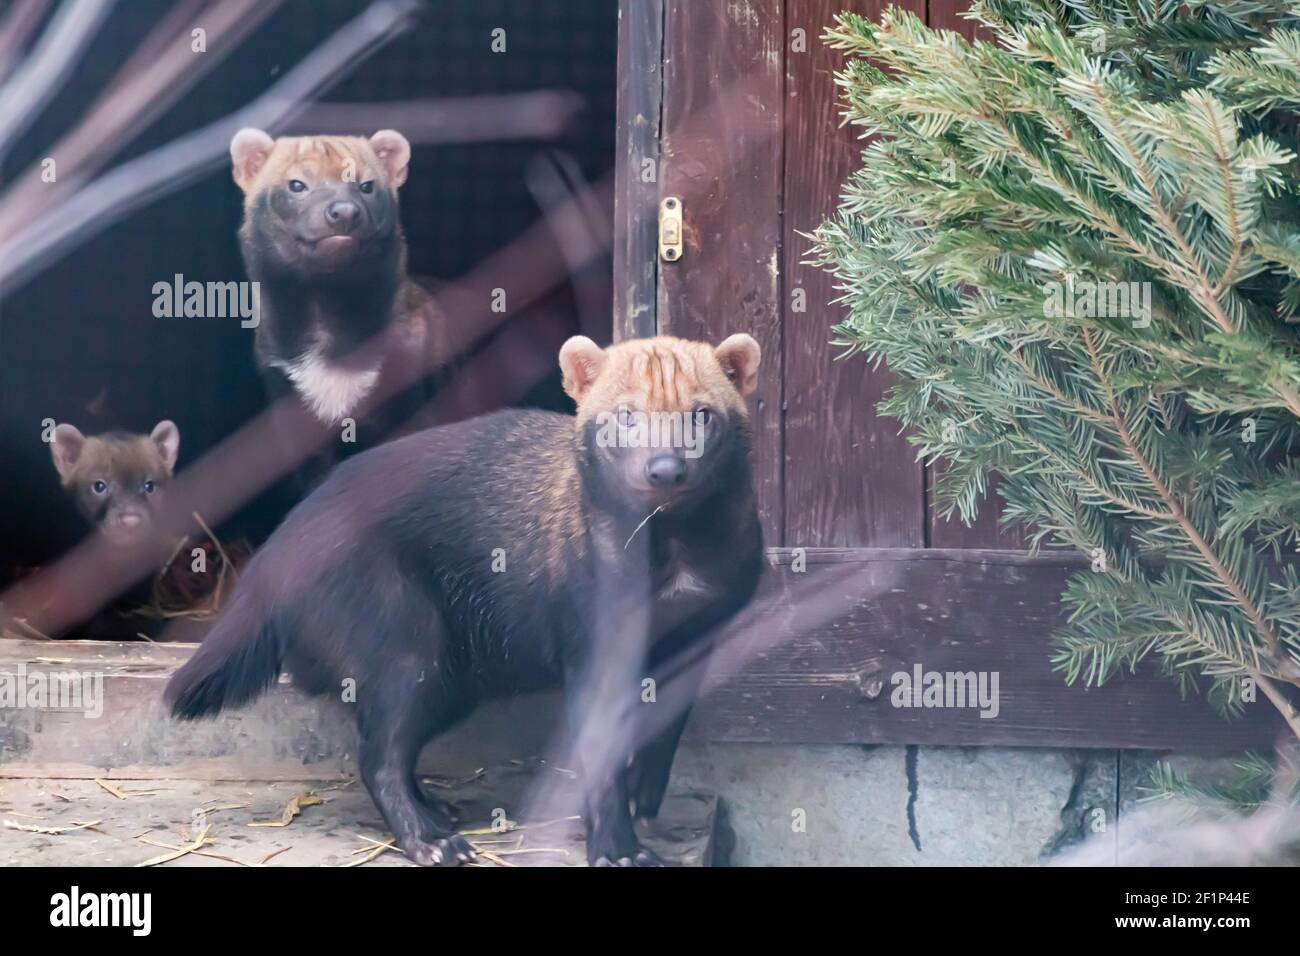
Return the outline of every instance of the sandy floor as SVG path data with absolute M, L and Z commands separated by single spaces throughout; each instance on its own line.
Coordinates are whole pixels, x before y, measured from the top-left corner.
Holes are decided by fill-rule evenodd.
M 136 866 L 161 857 L 176 856 L 156 866 L 403 866 L 410 865 L 398 850 L 376 851 L 389 837 L 380 816 L 360 782 L 329 783 L 168 780 L 115 780 L 51 779 L 0 779 L 0 866 Z M 427 789 L 458 807 L 461 832 L 482 851 L 482 865 L 511 866 L 585 865 L 580 819 L 550 816 L 515 820 L 504 794 L 524 792 L 532 772 L 505 766 L 464 781 L 426 781 Z M 673 864 L 702 866 L 710 851 L 715 800 L 695 794 L 671 794 L 659 818 L 644 832 L 645 843 Z M 204 843 L 195 852 L 178 853 L 191 846 L 202 831 Z M 300 809 L 296 816 L 287 810 L 296 799 Z M 37 832 L 33 827 L 64 832 Z

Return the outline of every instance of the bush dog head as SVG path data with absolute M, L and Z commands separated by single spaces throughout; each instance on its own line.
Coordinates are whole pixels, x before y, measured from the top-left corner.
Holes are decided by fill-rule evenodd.
M 759 344 L 748 334 L 734 334 L 716 346 L 664 336 L 630 341 L 603 349 L 582 335 L 569 339 L 559 352 L 564 388 L 576 403 L 580 467 L 592 493 L 608 508 L 643 512 L 656 509 L 683 513 L 722 488 L 733 487 L 737 469 L 748 468 L 749 432 L 745 398 L 755 390 L 761 355 Z
M 260 129 L 244 128 L 234 135 L 230 145 L 233 177 L 245 194 L 244 242 L 251 244 L 260 265 L 272 275 L 278 272 L 303 278 L 328 276 L 370 261 L 381 261 L 395 250 L 400 233 L 397 191 L 406 178 L 410 155 L 410 143 L 398 132 L 383 129 L 369 138 L 334 136 L 286 137 L 274 139 Z
M 79 511 L 91 526 L 113 543 L 127 545 L 143 540 L 151 533 L 153 522 L 160 507 L 163 490 L 172 476 L 179 448 L 179 431 L 174 423 L 164 419 L 147 435 L 113 432 L 87 437 L 71 424 L 59 424 L 54 431 L 51 452 L 63 486 L 72 496 Z

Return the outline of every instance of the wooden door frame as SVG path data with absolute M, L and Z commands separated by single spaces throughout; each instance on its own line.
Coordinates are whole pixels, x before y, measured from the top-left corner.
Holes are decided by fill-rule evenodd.
M 654 336 L 657 332 L 658 240 L 657 215 L 659 191 L 657 170 L 660 162 L 660 133 L 663 86 L 662 76 L 664 0 L 619 0 L 618 26 L 613 271 L 615 278 L 613 333 L 614 341 Z M 646 169 L 654 170 L 654 177 L 647 179 Z
M 1049 635 L 1061 622 L 1059 598 L 1070 576 L 1087 567 L 1079 556 L 935 547 L 770 548 L 768 573 L 754 606 L 730 630 L 711 693 L 693 719 L 691 736 L 713 740 L 764 742 L 1134 747 L 1216 753 L 1269 744 L 1278 720 L 1265 702 L 1234 723 L 1222 721 L 1202 699 L 1182 701 L 1174 684 L 1147 668 L 1099 687 L 1068 686 L 1050 661 Z M 755 262 L 751 237 L 729 247 L 723 235 L 715 250 L 690 228 L 693 200 L 684 196 L 687 248 L 682 262 L 660 265 L 657 240 L 658 201 L 684 183 L 709 183 L 708 155 L 684 156 L 672 152 L 675 116 L 683 114 L 673 88 L 683 52 L 670 49 L 677 35 L 695 43 L 698 32 L 681 33 L 682 0 L 620 0 L 614 227 L 614 337 L 616 341 L 668 332 L 692 337 L 701 331 L 691 313 L 690 264 L 728 247 L 746 252 L 736 266 L 752 278 Z M 997 719 L 981 718 L 975 709 L 903 707 L 899 676 L 919 665 L 928 674 L 1000 674 L 1001 705 Z M 789 10 L 824 10 L 825 0 L 756 0 L 744 9 L 779 11 L 780 29 L 764 38 L 767 52 L 780 51 L 776 74 L 787 84 Z M 792 260 L 781 251 L 779 229 L 774 254 L 777 336 L 784 334 L 781 282 Z M 921 5 L 933 22 L 956 26 L 955 3 L 932 0 Z M 781 149 L 790 135 L 789 91 L 782 86 L 779 109 Z M 781 544 L 786 515 L 766 515 L 764 522 L 768 543 Z M 775 376 L 776 414 L 785 414 L 781 397 L 784 369 L 779 358 L 763 370 Z M 708 276 L 706 295 L 716 298 L 724 262 L 693 273 Z M 709 194 L 709 210 L 752 187 L 753 174 L 725 197 Z M 752 109 L 756 95 L 773 95 L 769 76 L 745 102 Z M 775 216 L 784 215 L 784 179 L 773 198 Z M 963 544 L 977 539 L 954 532 L 940 540 Z M 692 143 L 708 142 L 696 130 Z M 807 42 L 821 42 L 810 28 Z

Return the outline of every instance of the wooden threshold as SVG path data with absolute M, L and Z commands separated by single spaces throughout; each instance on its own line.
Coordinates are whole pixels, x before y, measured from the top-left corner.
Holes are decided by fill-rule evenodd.
M 758 596 L 731 628 L 710 669 L 712 692 L 691 723 L 691 737 L 708 740 L 795 743 L 916 744 L 1166 749 L 1211 754 L 1270 747 L 1280 721 L 1262 694 L 1242 718 L 1225 722 L 1200 696 L 1182 700 L 1175 683 L 1157 674 L 1153 661 L 1097 687 L 1070 686 L 1051 663 L 1053 632 L 1063 624 L 1059 599 L 1071 574 L 1087 571 L 1088 563 L 1076 554 L 954 549 L 782 549 L 769 550 L 770 565 Z M 972 675 L 990 691 L 997 674 L 997 714 L 991 706 L 912 706 L 916 698 L 903 694 L 901 673 L 913 678 L 919 666 L 922 674 Z
M 833 744 L 901 744 L 1165 749 L 1205 755 L 1269 747 L 1280 722 L 1263 697 L 1235 721 L 1222 720 L 1202 698 L 1180 699 L 1176 686 L 1147 665 L 1099 687 L 1069 686 L 1053 667 L 1051 635 L 1062 622 L 1059 598 L 1070 574 L 1086 570 L 1087 564 L 1074 555 L 927 549 L 772 549 L 759 595 L 728 629 L 710 667 L 707 696 L 696 709 L 687 737 L 697 741 Z M 0 682 L 20 671 L 97 673 L 103 680 L 103 715 L 95 720 L 0 706 L 0 765 L 21 760 L 32 773 L 45 761 L 95 768 L 174 762 L 201 776 L 193 762 L 242 759 L 281 765 L 316 764 L 313 775 L 349 768 L 353 759 L 350 720 L 282 685 L 257 710 L 212 722 L 178 726 L 161 714 L 158 701 L 165 678 L 192 653 L 193 644 L 0 641 Z M 952 692 L 946 699 L 903 694 L 900 675 L 912 676 L 939 674 Z

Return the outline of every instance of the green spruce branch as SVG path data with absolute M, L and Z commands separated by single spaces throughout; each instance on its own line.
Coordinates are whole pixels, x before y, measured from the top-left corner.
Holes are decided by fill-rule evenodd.
M 835 342 L 893 370 L 897 380 L 879 410 L 908 424 L 919 457 L 945 462 L 934 495 L 939 512 L 973 520 L 995 472 L 1002 474 L 1003 521 L 1024 527 L 1033 547 L 1075 547 L 1093 556 L 1097 571 L 1076 574 L 1063 597 L 1069 612 L 1053 658 L 1070 681 L 1100 682 L 1149 658 L 1190 693 L 1208 682 L 1208 698 L 1226 713 L 1241 711 L 1247 678 L 1265 695 L 1300 740 L 1300 719 L 1291 697 L 1300 682 L 1300 585 L 1292 558 L 1300 544 L 1300 473 L 1292 459 L 1300 437 L 1300 266 L 1300 168 L 1295 107 L 1300 81 L 1300 7 L 1270 0 L 1178 4 L 1156 0 L 979 0 L 970 12 L 995 39 L 971 42 L 891 7 L 878 22 L 842 14 L 824 39 L 850 56 L 838 79 L 845 102 L 844 120 L 862 131 L 862 163 L 844 186 L 839 213 L 815 231 L 810 262 L 832 272 L 848 315 L 835 329 Z M 1076 291 L 1101 288 L 1143 290 L 1145 306 L 1116 309 Z

